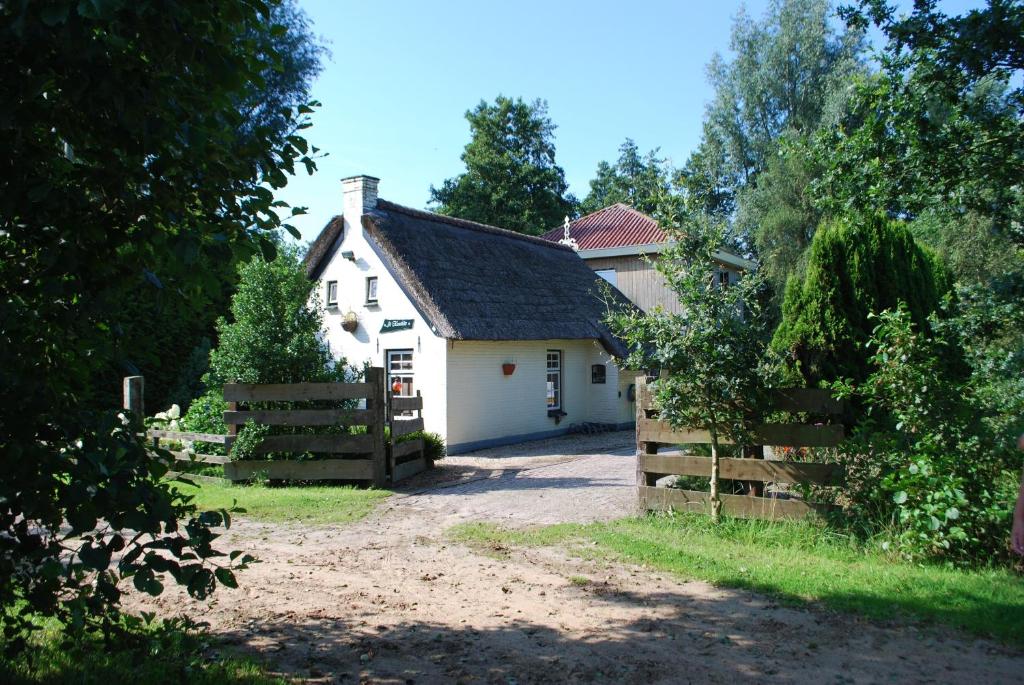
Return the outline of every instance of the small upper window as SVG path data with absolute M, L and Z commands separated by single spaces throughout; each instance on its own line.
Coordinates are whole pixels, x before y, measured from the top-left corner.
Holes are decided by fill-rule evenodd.
M 366 304 L 376 304 L 378 301 L 378 277 L 367 277 L 366 282 Z
M 720 270 L 718 276 L 719 283 L 723 288 L 730 286 L 730 272 L 726 270 Z
M 605 364 L 594 364 L 592 367 L 592 384 L 606 384 L 606 374 L 607 370 Z
M 335 307 L 338 303 L 338 281 L 328 281 L 326 285 L 326 305 L 329 307 Z

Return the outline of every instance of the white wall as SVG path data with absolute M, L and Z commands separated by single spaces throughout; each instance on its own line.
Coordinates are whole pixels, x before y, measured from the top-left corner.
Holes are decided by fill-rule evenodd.
M 324 309 L 324 335 L 336 358 L 345 358 L 349 365 L 359 366 L 368 361 L 374 366 L 385 367 L 386 349 L 412 349 L 414 356 L 415 386 L 422 392 L 424 403 L 423 416 L 426 430 L 446 435 L 446 341 L 434 334 L 369 244 L 359 219 L 359 208 L 346 206 L 342 241 L 319 278 L 319 298 L 322 305 L 326 303 L 326 282 L 338 280 L 338 307 Z M 384 319 L 413 319 L 412 330 L 380 333 Z M 378 279 L 378 305 L 367 305 L 365 299 L 365 278 L 375 275 Z M 342 320 L 348 311 L 355 312 L 360 322 L 354 334 L 342 330 Z M 354 252 L 354 261 L 344 259 L 340 254 L 347 251 Z M 351 222 L 348 217 L 354 214 L 356 218 Z
M 447 360 L 448 378 L 447 394 L 448 418 L 447 434 L 449 445 L 456 452 L 511 438 L 529 439 L 566 431 L 571 424 L 587 422 L 622 423 L 631 421 L 633 409 L 624 392 L 619 396 L 618 371 L 595 340 L 553 340 L 549 341 L 452 341 L 449 345 Z M 546 368 L 547 350 L 562 350 L 563 380 L 562 409 L 567 415 L 557 423 L 548 414 L 546 403 Z M 591 384 L 591 364 L 608 362 L 607 383 Z M 511 376 L 503 376 L 502 363 L 514 362 L 517 367 Z

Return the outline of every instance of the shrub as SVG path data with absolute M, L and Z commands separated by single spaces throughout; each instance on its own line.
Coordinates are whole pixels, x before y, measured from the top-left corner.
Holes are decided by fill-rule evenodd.
M 227 403 L 223 400 L 222 391 L 218 388 L 208 390 L 205 394 L 192 401 L 187 412 L 180 422 L 182 430 L 189 432 L 223 434 L 227 433 L 227 427 L 223 420 L 223 412 L 227 410 Z M 197 452 L 212 454 L 225 454 L 224 445 L 215 443 L 196 443 L 195 448 Z
M 793 378 L 811 386 L 844 378 L 863 381 L 870 371 L 866 346 L 873 328 L 868 314 L 905 305 L 912 321 L 920 327 L 938 306 L 944 293 L 949 290 L 949 279 L 940 261 L 917 243 L 902 223 L 875 216 L 830 221 L 821 226 L 813 238 L 803 279 L 791 278 L 787 284 L 780 324 L 774 335 L 772 348 L 787 358 Z
M 843 395 L 856 395 L 863 401 L 866 414 L 840 458 L 847 468 L 847 494 L 851 500 L 848 514 L 869 526 L 887 528 L 897 551 L 908 558 L 939 557 L 959 562 L 987 560 L 1005 555 L 1013 503 L 1016 471 L 1010 440 L 990 420 L 994 410 L 977 391 L 978 376 L 962 378 L 950 372 L 945 359 L 950 340 L 928 336 L 914 325 L 905 305 L 896 309 L 880 313 L 870 342 L 872 371 L 866 382 L 854 388 L 849 383 L 837 386 Z
M 435 461 L 444 458 L 447 454 L 447 449 L 444 439 L 438 434 L 434 432 L 420 431 L 400 437 L 397 441 L 399 443 L 417 439 L 424 439 L 424 450 L 425 458 L 431 461 Z

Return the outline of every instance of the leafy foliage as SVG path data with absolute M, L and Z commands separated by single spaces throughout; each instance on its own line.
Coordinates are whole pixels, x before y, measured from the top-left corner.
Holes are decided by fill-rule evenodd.
M 892 525 L 891 535 L 898 550 L 909 558 L 938 557 L 966 561 L 1005 556 L 1007 535 L 1016 488 L 1016 470 L 1020 461 L 1013 453 L 1013 439 L 1000 430 L 999 410 L 984 395 L 984 378 L 973 375 L 964 380 L 950 373 L 944 358 L 950 356 L 949 346 L 959 341 L 942 335 L 930 335 L 915 326 L 905 305 L 880 313 L 870 342 L 872 373 L 860 386 L 839 385 L 845 395 L 857 394 L 868 410 L 843 456 L 848 472 L 847 492 L 853 505 L 848 513 L 873 524 Z M 957 326 L 947 321 L 946 333 Z
M 579 205 L 580 214 L 589 214 L 616 203 L 624 203 L 643 213 L 652 214 L 657 211 L 662 196 L 670 192 L 670 173 L 665 160 L 657 157 L 657 148 L 642 156 L 635 142 L 628 138 L 619 148 L 619 159 L 613 164 L 603 161 L 599 163 L 595 177 L 590 182 L 590 192 Z
M 767 345 L 767 319 L 759 301 L 764 282 L 757 273 L 747 274 L 735 284 L 724 288 L 717 283 L 714 256 L 726 236 L 723 224 L 701 217 L 666 230 L 674 242 L 664 251 L 655 266 L 679 301 L 681 314 L 668 313 L 659 308 L 649 313 L 629 311 L 612 316 L 610 323 L 617 334 L 627 341 L 633 352 L 624 364 L 628 368 L 658 368 L 664 374 L 652 385 L 656 404 L 662 416 L 674 426 L 707 428 L 711 434 L 712 457 L 711 489 L 712 515 L 717 518 L 721 508 L 718 492 L 719 439 L 727 438 L 738 444 L 748 444 L 749 431 L 760 410 L 767 377 L 762 364 Z
M 937 307 L 950 286 L 945 270 L 940 261 L 916 243 L 905 226 L 877 215 L 829 221 L 819 228 L 812 241 L 804 279 L 793 278 L 787 285 L 781 322 L 774 335 L 772 347 L 784 357 L 803 382 L 815 387 L 819 382 L 850 378 L 860 381 L 868 376 L 869 366 L 866 348 L 873 326 L 869 319 L 871 313 L 894 308 L 901 302 L 906 304 L 913 321 L 920 327 Z
M 258 125 L 243 135 L 238 104 L 283 57 L 260 36 L 289 29 L 269 23 L 269 6 L 248 0 L 195 3 L 55 0 L 0 5 L 0 98 L 5 104 L 0 126 L 0 292 L 0 382 L 9 401 L 0 412 L 0 440 L 6 456 L 0 482 L 0 605 L 21 607 L 4 621 L 5 644 L 13 650 L 23 646 L 30 613 L 58 615 L 71 632 L 91 627 L 115 628 L 111 612 L 120 599 L 120 581 L 130 578 L 138 590 L 158 594 L 168 576 L 201 599 L 218 585 L 234 583 L 230 568 L 245 564 L 246 557 L 219 558 L 214 529 L 229 522 L 227 512 L 196 513 L 191 501 L 161 480 L 170 463 L 168 455 L 153 456 L 140 441 L 141 417 L 118 414 L 105 400 L 111 394 L 97 383 L 123 358 L 119 346 L 133 308 L 124 306 L 138 290 L 181 287 L 183 296 L 217 287 L 196 265 L 251 255 L 256 249 L 274 250 L 266 234 L 283 226 L 273 195 L 300 164 L 313 169 L 305 140 Z M 284 114 L 296 129 L 306 126 L 303 105 Z
M 882 0 L 863 0 L 844 14 L 853 26 L 878 25 L 889 39 L 882 57 L 883 73 L 859 84 L 850 118 L 821 141 L 821 153 L 831 169 L 825 179 L 828 196 L 838 203 L 867 209 L 916 214 L 934 206 L 975 212 L 994 221 L 994 228 L 1019 245 L 1024 244 L 1024 204 L 1019 180 L 1024 174 L 1024 88 L 1019 85 L 1024 69 L 1024 9 L 1019 2 L 995 0 L 986 6 L 952 18 L 937 10 L 935 1 L 917 2 L 909 15 L 899 17 Z
M 465 115 L 470 124 L 471 139 L 461 157 L 467 170 L 458 176 L 445 180 L 440 188 L 430 187 L 431 202 L 440 213 L 534 235 L 561 223 L 565 216 L 574 214 L 576 199 L 569 193 L 563 169 L 555 163 L 554 125 L 547 115 L 547 103 L 539 99 L 530 103 L 498 95 L 493 105 L 483 101 Z
M 786 133 L 807 137 L 843 111 L 848 79 L 863 69 L 859 56 L 862 50 L 862 34 L 858 31 L 836 32 L 830 24 L 828 0 L 774 0 L 763 20 L 757 21 L 742 11 L 734 21 L 729 49 L 736 55 L 730 62 L 717 54 L 708 66 L 709 77 L 716 94 L 707 110 L 701 144 L 682 170 L 681 181 L 695 208 L 728 218 L 736 208 L 738 191 L 757 182 L 758 176 L 775 154 L 778 140 Z
M 257 257 L 241 266 L 239 286 L 231 302 L 232 321 L 222 317 L 217 323 L 219 344 L 210 354 L 209 385 L 218 387 L 227 382 L 264 383 L 325 382 L 345 379 L 343 366 L 336 364 L 327 344 L 321 337 L 322 313 L 314 282 L 308 279 L 295 249 L 287 247 L 280 250 L 273 261 Z

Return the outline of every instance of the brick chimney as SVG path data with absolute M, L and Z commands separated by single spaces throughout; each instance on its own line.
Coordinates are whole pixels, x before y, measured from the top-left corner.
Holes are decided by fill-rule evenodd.
M 357 175 L 342 179 L 343 205 L 343 215 L 347 221 L 358 225 L 362 215 L 371 210 L 376 208 L 379 178 L 365 175 Z

